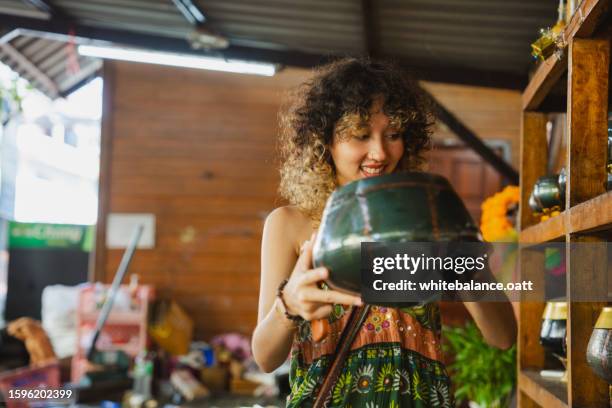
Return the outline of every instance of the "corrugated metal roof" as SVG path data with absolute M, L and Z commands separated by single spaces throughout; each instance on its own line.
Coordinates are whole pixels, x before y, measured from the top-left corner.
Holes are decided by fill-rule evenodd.
M 95 76 L 102 66 L 102 60 L 78 55 L 75 45 L 66 40 L 70 36 L 46 37 L 26 31 L 9 34 L 0 45 L 0 59 L 50 97 L 55 98 L 70 92 L 89 79 Z M 170 0 L 87 0 L 83 1 L 57 0 L 52 3 L 54 7 L 80 24 L 96 28 L 112 28 L 184 39 L 193 29 Z M 52 16 L 21 0 L 0 0 L 0 13 L 43 20 L 50 20 Z
M 352 0 L 314 0 L 303 2 L 276 0 L 252 1 L 246 2 L 218 0 L 198 1 L 207 13 L 212 27 L 231 38 L 251 43 L 272 44 L 280 44 L 292 49 L 322 53 L 340 53 L 359 54 L 364 52 L 363 29 L 363 21 L 360 2 Z
M 557 0 L 401 0 L 313 0 L 298 2 L 291 0 L 193 0 L 207 16 L 206 26 L 228 38 L 234 50 L 238 48 L 245 55 L 257 57 L 257 51 L 272 50 L 284 53 L 301 53 L 313 57 L 305 61 L 317 61 L 317 56 L 340 55 L 360 55 L 369 52 L 375 55 L 399 60 L 407 66 L 470 73 L 486 72 L 526 79 L 531 63 L 528 46 L 538 35 L 538 28 L 553 25 L 556 19 Z M 56 27 L 63 24 L 66 29 L 63 36 L 42 38 L 31 31 L 21 31 L 9 38 L 1 50 L 0 58 L 16 69 L 47 94 L 54 97 L 71 89 L 100 66 L 100 61 L 77 56 L 79 70 L 75 70 L 74 55 L 65 35 L 72 23 L 89 29 L 106 29 L 105 33 L 112 32 L 114 42 L 125 32 L 139 33 L 138 43 L 153 48 L 164 39 L 170 39 L 187 51 L 191 51 L 185 39 L 195 30 L 170 0 L 55 0 L 51 3 L 58 12 L 51 16 L 20 0 L 1 0 L 0 16 L 4 25 L 18 27 L 44 25 L 46 18 L 57 35 L 63 33 Z M 9 23 L 9 16 L 20 16 L 14 25 Z M 279 54 L 261 53 L 260 59 Z M 142 35 L 154 38 L 148 44 Z M 372 38 L 366 38 L 369 30 Z
M 41 38 L 20 35 L 0 46 L 0 59 L 27 80 L 35 87 L 50 97 L 55 98 L 69 93 L 81 83 L 93 77 L 103 64 L 100 60 L 81 56 L 77 53 L 75 48 L 68 43 Z
M 23 1 L 13 0 L 0 0 L 0 12 L 10 14 L 19 15 L 27 17 L 40 18 L 47 18 L 47 13 L 43 12 L 28 4 Z
M 381 2 L 378 11 L 382 53 L 408 58 L 422 59 L 422 65 L 437 64 L 445 64 L 504 72 L 526 73 L 531 64 L 529 44 L 537 37 L 539 28 L 552 25 L 555 20 L 557 2 L 551 1 L 517 0 L 509 1 L 492 0 L 482 1 L 418 0 Z
M 80 23 L 97 27 L 106 27 L 124 29 L 146 33 L 165 35 L 180 38 L 187 36 L 193 29 L 170 0 L 54 0 L 53 5 L 75 19 Z

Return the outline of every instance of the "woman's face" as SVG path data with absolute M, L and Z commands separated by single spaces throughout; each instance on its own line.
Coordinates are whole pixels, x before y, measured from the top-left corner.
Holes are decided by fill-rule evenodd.
M 404 153 L 404 144 L 400 129 L 391 125 L 389 117 L 382 112 L 382 103 L 380 101 L 374 103 L 370 111 L 369 123 L 365 123 L 358 114 L 344 116 L 336 126 L 332 145 L 330 151 L 335 166 L 337 181 L 340 186 L 358 179 L 392 173 L 396 168 Z

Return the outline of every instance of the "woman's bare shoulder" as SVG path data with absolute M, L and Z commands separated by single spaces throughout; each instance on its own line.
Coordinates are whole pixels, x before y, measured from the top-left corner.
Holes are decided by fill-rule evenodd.
M 275 209 L 267 216 L 265 229 L 271 230 L 272 235 L 282 238 L 290 242 L 299 254 L 299 249 L 302 243 L 310 238 L 310 236 L 314 230 L 313 221 L 296 206 L 283 206 Z
M 310 222 L 310 219 L 296 206 L 290 205 L 275 208 L 275 209 L 268 214 L 268 219 L 280 220 L 285 222 L 289 221 L 296 225 L 304 224 Z

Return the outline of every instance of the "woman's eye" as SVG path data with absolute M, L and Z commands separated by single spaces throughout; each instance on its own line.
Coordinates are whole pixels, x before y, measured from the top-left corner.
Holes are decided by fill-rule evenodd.
M 401 134 L 399 133 L 391 133 L 393 134 L 388 134 L 387 137 L 392 140 L 396 140 L 400 138 L 401 136 Z
M 358 134 L 354 136 L 355 138 L 356 139 L 361 141 L 362 140 L 366 140 L 369 136 L 369 134 Z

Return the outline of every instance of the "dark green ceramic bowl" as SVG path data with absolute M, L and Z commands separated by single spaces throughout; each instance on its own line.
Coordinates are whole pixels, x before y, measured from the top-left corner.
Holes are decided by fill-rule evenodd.
M 357 180 L 339 188 L 329 198 L 325 208 L 313 250 L 313 263 L 315 267 L 325 266 L 330 270 L 330 276 L 328 282 L 332 287 L 356 293 L 360 292 L 360 278 L 361 242 L 380 242 L 384 243 L 405 242 L 470 241 L 479 240 L 479 231 L 461 200 L 444 177 L 428 173 L 414 172 L 402 172 L 387 175 Z

